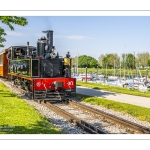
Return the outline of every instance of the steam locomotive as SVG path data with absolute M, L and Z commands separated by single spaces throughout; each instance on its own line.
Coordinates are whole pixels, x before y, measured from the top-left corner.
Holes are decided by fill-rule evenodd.
M 42 31 L 47 35 L 37 41 L 37 47 L 31 46 L 29 46 L 29 42 L 27 42 L 27 46 L 12 46 L 0 53 L 0 76 L 6 77 L 10 78 L 13 83 L 26 91 L 26 94 L 30 97 L 35 100 L 65 100 L 67 96 L 68 97 L 77 95 L 76 94 L 76 79 L 71 77 L 71 61 L 70 54 L 68 51 L 65 57 L 60 57 L 58 51 L 56 54 L 55 51 L 55 46 L 53 46 L 53 32 L 52 30 L 48 30 L 46 31 Z

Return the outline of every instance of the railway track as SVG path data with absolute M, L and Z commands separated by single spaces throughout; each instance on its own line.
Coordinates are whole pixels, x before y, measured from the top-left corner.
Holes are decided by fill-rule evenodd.
M 51 103 L 44 101 L 38 101 L 38 103 L 40 103 L 45 106 L 48 107 L 48 108 L 62 116 L 70 122 L 75 124 L 77 126 L 81 128 L 85 131 L 92 134 L 106 134 L 108 133 L 104 131 L 95 127 L 89 123 L 85 121 L 80 119 L 69 113 Z
M 47 107 L 56 113 L 60 115 L 66 119 L 70 122 L 73 123 L 84 130 L 85 131 L 92 134 L 109 134 L 109 132 L 108 132 L 103 129 L 99 127 L 97 127 L 86 121 L 84 120 L 86 119 L 81 119 L 75 116 L 75 115 L 68 112 L 69 109 L 72 110 L 70 107 L 68 110 L 64 108 L 63 110 L 61 107 L 66 107 L 64 106 L 68 105 L 72 106 L 76 108 L 76 113 L 78 109 L 79 109 L 87 113 L 87 112 L 91 114 L 95 117 L 95 116 L 104 118 L 110 122 L 114 122 L 114 124 L 118 124 L 123 128 L 127 128 L 128 132 L 131 133 L 135 133 L 150 134 L 150 129 L 135 123 L 129 121 L 118 117 L 107 113 L 99 110 L 92 107 L 87 106 L 73 100 L 69 100 L 69 99 L 65 101 L 64 102 L 63 104 L 57 103 L 52 103 L 42 100 L 44 101 L 39 101 L 37 102 Z M 87 118 L 86 120 L 88 120 Z
M 104 120 L 105 124 L 112 129 L 111 125 L 116 124 L 114 125 L 118 124 L 124 131 L 120 131 L 121 134 L 122 133 L 128 134 L 129 133 L 133 134 L 134 133 L 150 134 L 150 129 L 141 125 L 135 123 L 127 120 L 120 117 L 118 117 L 109 113 L 107 113 L 98 109 L 93 108 L 86 105 L 81 104 L 81 103 L 74 100 L 68 100 L 64 101 L 64 103 L 50 103 L 46 101 L 39 101 L 37 102 L 47 107 L 51 110 L 58 114 L 70 122 L 73 123 L 78 126 L 82 129 L 86 131 L 87 133 L 96 134 L 114 134 L 119 133 L 119 132 L 113 131 L 115 132 L 112 132 L 104 127 L 103 123 L 93 123 L 94 121 L 91 123 L 91 120 Z M 78 116 L 75 116 L 75 114 L 71 114 L 67 109 L 61 109 L 67 106 L 73 106 L 77 113 L 78 111 Z M 80 110 L 82 110 L 81 114 L 82 113 L 85 112 L 90 114 L 91 117 L 81 118 L 80 117 Z M 108 124 L 105 122 L 109 121 L 110 123 Z M 97 124 L 99 124 L 98 126 L 97 128 Z M 14 85 L 13 88 L 15 88 Z M 61 107 L 62 105 L 62 108 Z
M 107 113 L 103 111 L 101 111 L 92 107 L 87 106 L 71 100 L 68 101 L 70 105 L 72 105 L 81 109 L 89 112 L 93 114 L 93 115 L 102 116 L 115 122 L 116 123 L 121 124 L 121 125 L 132 129 L 141 133 L 146 134 L 150 134 L 150 129 L 140 125 L 127 120 L 123 119 L 111 114 Z

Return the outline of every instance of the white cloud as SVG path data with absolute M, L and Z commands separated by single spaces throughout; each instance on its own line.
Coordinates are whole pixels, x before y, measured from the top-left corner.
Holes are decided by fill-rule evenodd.
M 6 31 L 7 36 L 8 35 L 15 36 L 24 36 L 27 35 L 20 32 L 10 31 Z
M 36 36 L 40 38 L 46 35 L 44 34 L 46 33 L 41 34 L 43 33 L 36 33 L 38 34 L 33 34 Z
M 79 35 L 73 35 L 69 36 L 65 36 L 65 38 L 77 40 L 88 39 L 93 39 L 93 38 Z
M 54 38 L 63 38 L 63 36 L 59 35 L 54 35 Z
M 15 28 L 28 30 L 34 30 L 32 28 L 24 27 L 15 27 Z
M 53 37 L 56 38 L 65 38 L 74 40 L 78 40 L 89 39 L 95 39 L 93 38 L 80 35 L 75 35 L 65 36 L 57 35 Z
M 54 38 L 65 38 L 74 40 L 78 40 L 89 39 L 95 39 L 93 38 L 79 35 L 77 35 L 63 36 L 61 35 L 54 35 Z M 47 36 L 43 33 L 42 35 L 42 33 L 38 33 L 34 35 L 40 37 Z

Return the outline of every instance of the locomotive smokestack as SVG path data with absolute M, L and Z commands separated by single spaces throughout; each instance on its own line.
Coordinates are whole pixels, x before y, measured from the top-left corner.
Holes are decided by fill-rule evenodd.
M 29 56 L 29 42 L 27 42 L 27 56 Z
M 43 33 L 46 33 L 46 43 L 48 47 L 48 49 L 46 50 L 50 51 L 51 54 L 51 50 L 53 46 L 53 31 L 51 30 L 46 30 L 48 31 L 43 31 Z

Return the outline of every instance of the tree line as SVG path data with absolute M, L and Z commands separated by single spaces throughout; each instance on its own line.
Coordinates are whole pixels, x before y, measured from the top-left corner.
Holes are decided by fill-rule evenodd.
M 149 52 L 142 52 L 135 55 L 135 52 L 134 54 L 130 53 L 126 54 L 125 53 L 119 56 L 117 53 L 101 54 L 98 58 L 98 60 L 90 56 L 85 55 L 77 56 L 73 58 L 72 59 L 72 67 L 76 67 L 83 68 L 87 67 L 90 68 L 106 68 L 110 69 L 115 68 L 127 68 L 134 69 L 138 67 L 146 68 L 144 67 L 150 67 L 150 56 Z

